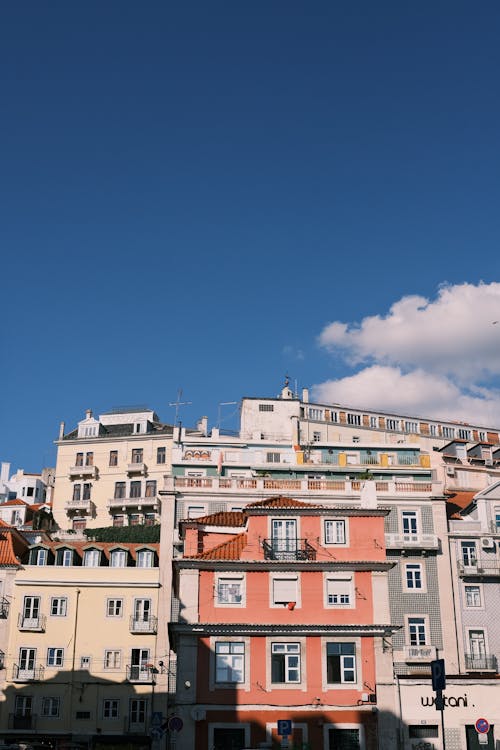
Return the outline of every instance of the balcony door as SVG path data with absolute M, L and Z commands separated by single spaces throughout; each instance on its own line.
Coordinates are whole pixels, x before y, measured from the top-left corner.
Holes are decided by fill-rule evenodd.
M 293 519 L 272 519 L 272 547 L 274 552 L 281 553 L 295 553 L 297 550 L 297 522 Z
M 405 543 L 406 542 L 413 542 L 418 540 L 418 532 L 417 511 L 402 511 L 402 530 Z
M 150 668 L 147 666 L 150 660 L 150 654 L 149 649 L 140 649 L 136 648 L 131 650 L 131 679 L 137 681 L 148 681 Z
M 471 667 L 474 669 L 486 668 L 486 647 L 485 634 L 483 630 L 469 630 L 469 651 L 471 662 Z
M 23 617 L 22 626 L 35 628 L 38 627 L 40 610 L 40 598 L 33 596 L 27 596 L 24 598 L 23 613 Z
M 19 655 L 19 665 L 18 678 L 33 679 L 35 673 L 36 653 L 36 649 L 32 648 L 20 648 Z

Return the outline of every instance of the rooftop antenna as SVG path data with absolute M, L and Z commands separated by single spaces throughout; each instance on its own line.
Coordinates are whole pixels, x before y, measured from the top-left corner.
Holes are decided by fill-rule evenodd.
M 228 405 L 235 405 L 239 402 L 235 401 L 232 401 L 228 402 L 220 402 L 218 405 L 218 414 L 217 427 L 220 428 L 221 420 L 221 407 Z
M 179 388 L 177 394 L 177 401 L 173 402 L 169 402 L 169 407 L 175 407 L 175 424 L 179 423 L 178 422 L 179 409 L 181 406 L 190 405 L 193 403 L 189 401 L 185 402 L 181 401 L 183 392 L 182 388 Z

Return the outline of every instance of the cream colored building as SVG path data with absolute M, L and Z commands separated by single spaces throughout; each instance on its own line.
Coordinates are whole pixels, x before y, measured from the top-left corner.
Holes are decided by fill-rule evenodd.
M 151 525 L 159 522 L 161 507 L 158 492 L 163 482 L 163 476 L 170 467 L 173 427 L 160 422 L 154 411 L 143 408 L 131 408 L 103 414 L 96 418 L 89 409 L 75 430 L 65 433 L 62 422 L 57 447 L 57 456 L 53 510 L 54 518 L 60 529 L 78 531 L 92 527 L 136 525 L 141 524 Z
M 53 542 L 32 545 L 24 565 L 16 574 L 9 618 L 10 626 L 8 653 L 4 655 L 5 675 L 0 708 L 0 737 L 7 742 L 42 742 L 54 748 L 71 741 L 95 748 L 106 742 L 138 747 L 149 744 L 152 726 L 166 717 L 167 649 L 157 544 L 79 542 L 65 543 Z

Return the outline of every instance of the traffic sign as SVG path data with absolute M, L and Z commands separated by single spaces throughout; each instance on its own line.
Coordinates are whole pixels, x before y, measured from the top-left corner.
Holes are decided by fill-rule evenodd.
M 444 659 L 437 659 L 431 662 L 432 687 L 434 691 L 441 691 L 446 689 L 445 663 Z
M 476 731 L 481 734 L 483 734 L 488 733 L 490 726 L 490 725 L 487 719 L 483 718 L 480 718 L 476 720 L 475 725 Z
M 161 739 L 163 735 L 163 730 L 159 727 L 152 727 L 150 730 L 150 735 L 152 739 L 157 741 Z
M 172 732 L 179 732 L 182 730 L 183 726 L 183 721 L 180 717 L 176 716 L 173 716 L 169 718 L 168 723 L 168 729 Z
M 161 711 L 154 711 L 152 714 L 151 722 L 151 726 L 154 727 L 158 727 L 162 725 L 163 721 L 163 715 Z
M 277 731 L 278 735 L 284 736 L 288 736 L 292 734 L 292 720 L 278 720 L 277 725 Z

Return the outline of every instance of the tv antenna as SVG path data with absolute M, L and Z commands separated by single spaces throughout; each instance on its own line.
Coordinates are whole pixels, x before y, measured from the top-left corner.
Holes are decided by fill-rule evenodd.
M 183 406 L 193 404 L 189 401 L 181 401 L 183 392 L 182 388 L 179 388 L 177 394 L 177 400 L 174 402 L 169 402 L 169 407 L 175 407 L 175 424 L 179 423 L 178 422 L 179 409 Z

